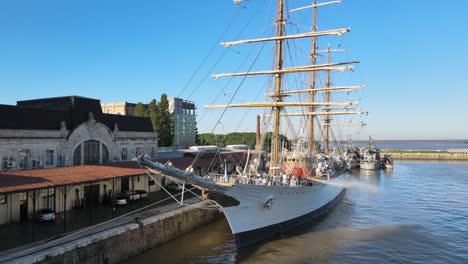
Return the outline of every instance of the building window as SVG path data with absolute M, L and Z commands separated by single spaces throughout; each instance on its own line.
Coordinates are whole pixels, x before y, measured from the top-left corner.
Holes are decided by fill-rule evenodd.
M 136 156 L 138 156 L 142 154 L 142 147 L 136 147 Z
M 99 162 L 99 141 L 93 140 L 89 140 L 84 143 L 84 164 L 88 165 L 89 164 L 98 164 Z
M 29 166 L 29 162 L 30 150 L 22 150 L 18 153 L 19 155 L 19 168 L 22 169 L 27 169 L 31 166 Z
M 0 195 L 0 205 L 6 204 L 7 202 L 7 196 L 5 195 Z
M 121 150 L 121 160 L 127 160 L 128 158 L 128 151 L 126 147 L 123 147 Z
M 154 158 L 155 158 L 155 148 L 153 147 L 151 147 L 151 157 Z
M 73 164 L 76 165 L 81 165 L 81 145 L 80 145 L 75 149 L 74 153 Z
M 107 148 L 103 143 L 102 146 L 102 163 L 108 163 L 109 159 L 109 152 Z
M 54 165 L 54 150 L 46 150 L 46 159 L 45 164 L 46 166 L 50 166 Z
M 109 151 L 107 146 L 96 140 L 89 140 L 80 145 L 75 149 L 74 154 L 74 165 L 80 165 L 83 160 L 83 164 L 88 165 L 94 164 L 105 163 L 109 162 Z M 81 155 L 83 151 L 83 156 Z

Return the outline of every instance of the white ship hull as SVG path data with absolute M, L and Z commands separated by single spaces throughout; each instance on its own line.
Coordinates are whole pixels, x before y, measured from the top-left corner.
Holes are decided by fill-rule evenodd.
M 228 221 L 238 247 L 243 247 L 268 238 L 302 224 L 315 218 L 326 212 L 337 203 L 346 190 L 338 184 L 333 186 L 333 182 L 339 181 L 344 176 L 340 176 L 330 180 L 330 184 L 317 184 L 310 186 L 293 187 L 285 186 L 272 186 L 248 184 L 238 184 L 231 186 L 220 185 L 215 182 L 190 172 L 182 170 L 156 162 L 152 162 L 148 159 L 140 159 L 140 162 L 146 164 L 151 172 L 155 173 L 154 169 L 172 179 L 188 183 L 213 192 L 229 196 L 239 201 L 239 205 L 230 207 L 221 207 Z
M 235 236 L 237 247 L 243 247 L 287 231 L 294 227 L 298 226 L 319 216 L 326 212 L 337 203 L 346 190 L 344 188 L 331 185 L 319 185 L 299 187 L 273 186 L 251 185 L 237 185 L 224 194 L 231 195 L 240 201 L 240 206 L 224 207 L 223 211 L 227 219 L 234 237 Z M 272 198 L 271 206 L 267 207 L 266 202 Z M 334 181 L 341 177 L 337 177 Z
M 377 162 L 361 162 L 360 167 L 361 169 L 368 170 L 375 170 L 379 169 L 379 163 Z

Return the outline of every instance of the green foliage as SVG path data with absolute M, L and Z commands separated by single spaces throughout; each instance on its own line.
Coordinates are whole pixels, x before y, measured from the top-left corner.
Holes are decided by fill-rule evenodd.
M 270 151 L 271 153 L 272 141 L 273 132 L 269 132 L 265 135 L 265 139 L 263 143 L 262 150 L 263 150 L 269 153 Z M 288 149 L 290 149 L 291 145 L 290 142 L 286 136 L 280 134 L 279 137 L 280 145 L 280 149 L 282 149 L 284 147 Z
M 158 144 L 163 147 L 168 146 L 172 146 L 174 141 L 174 124 L 173 115 L 169 111 L 169 104 L 166 93 L 161 95 L 161 99 L 158 103 L 154 98 L 147 106 L 140 102 L 136 106 L 134 112 L 134 116 L 145 117 L 150 117 L 154 129 L 158 135 Z
M 158 133 L 159 141 L 159 146 L 172 146 L 174 141 L 174 120 L 173 116 L 169 111 L 169 103 L 167 99 L 167 94 L 162 94 L 159 102 L 157 105 L 156 112 L 154 115 L 154 121 L 155 129 Z
M 198 145 L 214 145 L 223 147 L 225 146 L 225 142 L 224 135 L 213 134 L 209 133 L 204 133 L 206 134 L 200 134 L 199 136 L 200 140 L 200 144 Z
M 136 106 L 134 111 L 133 116 L 140 117 L 146 117 L 150 116 L 148 114 L 147 108 L 143 103 L 139 102 L 138 102 Z
M 256 133 L 252 132 L 235 132 L 224 135 L 220 134 L 203 133 L 199 135 L 200 141 L 199 145 L 215 145 L 220 147 L 224 147 L 228 145 L 239 144 L 243 144 L 254 148 L 256 144 Z M 270 152 L 271 147 L 271 141 L 272 133 L 270 132 L 266 134 L 265 139 L 263 146 L 263 150 Z M 288 139 L 284 136 L 280 134 L 280 143 L 282 147 L 284 142 L 285 148 L 290 148 L 290 143 Z
M 152 124 L 154 129 L 157 130 L 157 123 L 156 121 L 158 117 L 158 108 L 156 99 L 153 99 L 148 105 L 147 111 L 148 115 L 151 119 Z
M 202 141 L 200 136 L 198 132 L 198 129 L 195 123 L 195 144 L 199 146 L 200 145 L 202 145 Z

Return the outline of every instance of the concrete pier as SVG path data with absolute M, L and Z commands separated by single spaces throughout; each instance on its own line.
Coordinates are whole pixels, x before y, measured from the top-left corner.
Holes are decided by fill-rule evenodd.
M 54 264 L 59 263 L 76 264 L 80 263 L 99 264 L 107 264 L 116 263 L 155 247 L 161 244 L 213 221 L 221 215 L 217 210 L 209 210 L 198 208 L 211 205 L 211 201 L 201 201 L 192 199 L 185 201 L 193 205 L 188 207 L 180 207 L 176 204 L 160 207 L 121 219 L 111 224 L 88 229 L 83 232 L 67 236 L 62 239 L 39 243 L 33 245 L 4 252 L 0 256 L 0 263 L 41 263 Z
M 381 154 L 382 157 L 385 153 L 391 155 L 393 159 L 398 160 L 431 160 L 438 161 L 436 160 L 445 161 L 468 161 L 468 154 L 453 154 L 445 152 L 439 152 L 441 153 L 434 152 L 430 152 L 419 151 L 415 150 L 410 152 L 406 151 L 402 152 L 395 151 L 389 152 L 382 151 Z

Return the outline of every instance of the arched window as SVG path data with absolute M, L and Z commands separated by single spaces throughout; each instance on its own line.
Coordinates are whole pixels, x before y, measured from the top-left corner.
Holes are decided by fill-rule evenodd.
M 105 163 L 109 162 L 109 151 L 107 147 L 99 141 L 95 140 L 89 140 L 77 146 L 74 152 L 73 163 L 75 165 L 79 165 L 83 164 L 87 165 L 94 164 Z
M 107 163 L 109 160 L 109 152 L 107 148 L 103 143 L 102 146 L 102 159 L 101 157 L 102 163 Z
M 85 142 L 84 143 L 84 163 L 85 165 L 92 164 L 98 164 L 100 155 L 99 154 L 99 146 L 100 142 L 95 140 L 90 140 Z
M 73 165 L 81 165 L 81 145 L 77 145 L 79 146 L 75 149 L 73 159 Z

